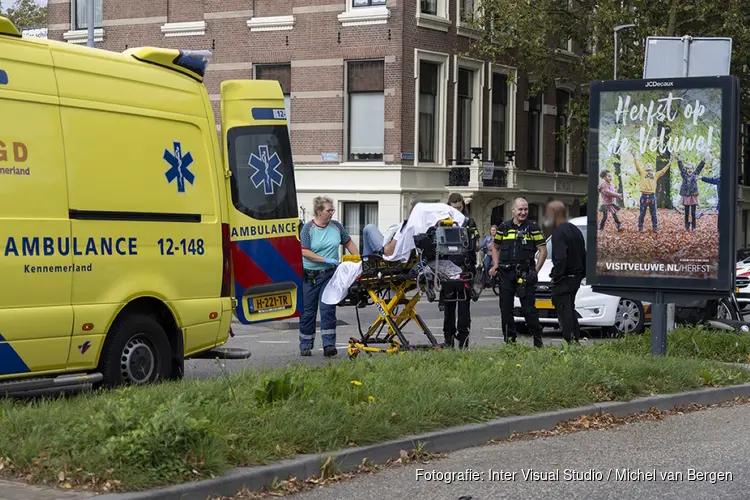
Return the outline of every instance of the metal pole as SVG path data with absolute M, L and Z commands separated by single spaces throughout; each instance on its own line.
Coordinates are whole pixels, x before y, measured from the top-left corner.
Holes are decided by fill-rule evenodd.
M 636 26 L 635 24 L 627 24 L 615 26 L 613 30 L 614 34 L 614 79 L 617 80 L 617 70 L 618 48 L 618 42 L 617 35 L 620 30 L 625 29 L 632 28 Z
M 652 315 L 651 328 L 651 354 L 654 356 L 665 356 L 667 349 L 667 306 L 664 302 L 663 294 L 659 291 L 657 293 L 655 302 L 651 306 Z
M 614 31 L 614 75 L 613 79 L 617 81 L 617 66 L 618 52 L 618 48 L 617 37 L 618 31 L 616 28 Z
M 689 63 L 689 52 L 691 37 L 687 35 L 682 37 L 683 45 L 683 77 L 688 77 L 689 69 L 688 67 Z
M 94 38 L 95 16 L 95 4 L 96 0 L 87 0 L 86 4 L 87 10 L 87 26 L 88 36 L 87 47 L 94 47 Z

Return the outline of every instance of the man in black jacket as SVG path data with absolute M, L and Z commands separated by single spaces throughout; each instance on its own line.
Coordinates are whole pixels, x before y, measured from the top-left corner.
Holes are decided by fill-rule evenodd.
M 575 298 L 586 271 L 586 257 L 585 242 L 581 231 L 574 225 L 567 221 L 564 204 L 559 201 L 552 201 L 547 205 L 545 226 L 554 228 L 551 236 L 553 269 L 550 274 L 552 285 L 552 302 L 555 307 L 564 339 L 569 343 L 573 339 L 579 343 L 580 329 L 575 310 Z

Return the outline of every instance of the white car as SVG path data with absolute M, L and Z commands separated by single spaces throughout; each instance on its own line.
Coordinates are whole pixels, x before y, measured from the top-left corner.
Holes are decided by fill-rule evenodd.
M 650 316 L 649 305 L 638 301 L 595 292 L 583 280 L 575 300 L 575 308 L 580 326 L 601 328 L 613 334 L 642 333 L 646 323 Z M 536 286 L 535 302 L 539 315 L 539 320 L 543 327 L 555 327 L 559 325 L 556 312 L 551 300 L 551 291 L 550 275 L 553 265 L 551 259 L 552 251 L 551 240 L 547 238 L 547 258 L 538 275 L 538 282 Z M 521 312 L 519 298 L 514 296 L 514 321 L 522 324 L 517 326 L 518 333 L 526 333 L 528 330 Z M 585 242 L 587 230 L 587 217 L 578 217 L 569 221 L 582 232 Z
M 736 280 L 735 284 L 736 288 L 736 295 L 737 301 L 742 309 L 742 313 L 747 313 L 750 308 L 750 257 L 749 257 L 737 262 L 736 267 Z

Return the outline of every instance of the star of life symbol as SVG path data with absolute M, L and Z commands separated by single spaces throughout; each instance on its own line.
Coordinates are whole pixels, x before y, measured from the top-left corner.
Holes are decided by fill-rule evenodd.
M 270 157 L 267 145 L 260 145 L 258 149 L 259 156 L 252 153 L 248 163 L 255 171 L 250 178 L 256 189 L 263 183 L 265 195 L 274 195 L 274 185 L 281 187 L 283 180 L 283 174 L 278 170 L 282 163 L 275 151 Z
M 192 186 L 196 176 L 188 169 L 193 162 L 193 158 L 190 152 L 182 156 L 181 142 L 173 141 L 173 151 L 171 152 L 167 149 L 164 150 L 163 159 L 169 163 L 170 167 L 165 173 L 167 180 L 170 184 L 176 179 L 179 193 L 184 193 L 186 179 Z

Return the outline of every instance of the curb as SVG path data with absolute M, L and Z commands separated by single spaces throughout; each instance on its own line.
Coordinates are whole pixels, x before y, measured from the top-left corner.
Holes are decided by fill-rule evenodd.
M 232 325 L 246 326 L 250 326 L 258 328 L 266 328 L 272 330 L 288 331 L 289 330 L 298 330 L 299 326 L 299 321 L 273 321 L 249 325 L 243 325 L 233 317 L 232 321 Z M 349 326 L 349 323 L 345 321 L 337 319 L 336 326 Z M 320 321 L 316 321 L 316 329 L 320 330 Z
M 365 457 L 374 463 L 383 463 L 390 459 L 398 459 L 401 450 L 412 450 L 422 443 L 424 451 L 436 453 L 445 453 L 487 444 L 490 440 L 500 440 L 508 438 L 513 434 L 554 428 L 558 423 L 583 416 L 599 413 L 608 413 L 618 417 L 624 417 L 652 409 L 667 410 L 687 404 L 711 405 L 750 395 L 750 383 L 739 385 L 640 398 L 627 402 L 604 402 L 582 407 L 521 416 L 506 417 L 479 424 L 470 424 L 399 439 L 373 445 L 314 455 L 302 455 L 295 459 L 282 461 L 271 465 L 233 469 L 219 478 L 177 485 L 155 490 L 96 496 L 101 500 L 205 500 L 213 496 L 232 496 L 244 488 L 254 491 L 269 487 L 274 480 L 280 481 L 290 477 L 305 478 L 320 475 L 321 466 L 329 456 L 333 457 L 341 472 L 350 472 L 357 469 Z

